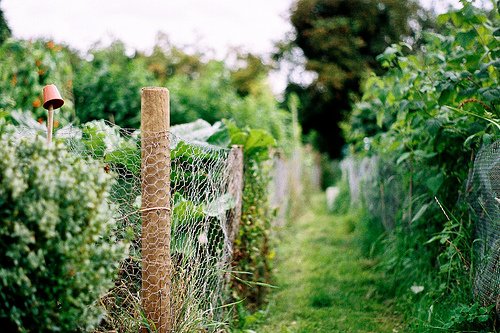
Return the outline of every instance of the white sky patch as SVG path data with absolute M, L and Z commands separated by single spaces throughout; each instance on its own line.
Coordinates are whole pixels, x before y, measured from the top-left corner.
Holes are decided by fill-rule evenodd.
M 105 45 L 116 39 L 122 40 L 130 49 L 149 50 L 154 46 L 157 32 L 165 32 L 173 44 L 180 46 L 193 45 L 212 54 L 219 59 L 223 59 L 231 48 L 267 55 L 272 52 L 274 42 L 281 39 L 292 29 L 289 19 L 289 10 L 295 0 L 106 0 L 2 0 L 0 3 L 8 23 L 16 38 L 29 39 L 42 37 L 67 44 L 81 51 L 87 50 L 98 41 Z M 437 12 L 444 12 L 450 4 L 457 8 L 460 4 L 458 0 L 420 0 L 426 8 L 435 8 Z M 275 91 L 280 91 L 284 88 L 286 79 L 283 75 L 274 74 L 270 80 Z M 482 0 L 478 2 L 487 3 L 491 0 Z
M 159 31 L 166 33 L 175 45 L 185 45 L 200 44 L 201 48 L 214 50 L 217 57 L 222 58 L 230 47 L 240 47 L 244 50 L 260 53 L 268 53 L 272 48 L 273 42 L 281 38 L 292 28 L 286 18 L 292 0 L 255 0 L 251 1 L 233 0 L 181 0 L 177 1 L 161 0 L 71 0 L 2 0 L 1 5 L 8 23 L 15 37 L 27 39 L 41 37 L 50 38 L 58 42 L 64 42 L 79 50 L 86 50 L 96 42 L 101 41 L 105 44 L 114 39 L 119 39 L 125 42 L 127 46 L 144 51 L 151 49 L 155 42 L 155 37 Z

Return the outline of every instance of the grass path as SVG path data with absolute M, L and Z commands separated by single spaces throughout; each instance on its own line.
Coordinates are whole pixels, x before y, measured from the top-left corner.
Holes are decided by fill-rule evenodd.
M 245 332 L 269 333 L 292 332 L 405 332 L 400 318 L 392 309 L 390 300 L 385 300 L 377 291 L 376 285 L 381 282 L 382 276 L 372 270 L 373 263 L 361 256 L 357 245 L 354 224 L 354 217 L 330 215 L 326 211 L 323 196 L 316 195 L 311 200 L 302 216 L 289 224 L 278 247 L 276 274 L 278 288 L 274 293 L 267 309 L 261 314 L 263 319 Z

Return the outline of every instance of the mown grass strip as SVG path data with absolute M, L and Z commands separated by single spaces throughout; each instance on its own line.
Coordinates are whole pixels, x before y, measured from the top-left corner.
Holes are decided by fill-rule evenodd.
M 291 221 L 280 242 L 278 249 L 278 259 L 276 270 L 276 283 L 279 288 L 274 294 L 267 309 L 247 319 L 247 327 L 242 331 L 263 333 L 298 332 L 405 332 L 400 316 L 393 311 L 392 300 L 385 299 L 378 291 L 378 285 L 382 283 L 382 275 L 373 269 L 373 262 L 362 257 L 356 237 L 355 215 L 330 215 L 326 210 L 323 196 L 318 194 L 312 197 L 309 207 L 298 220 Z

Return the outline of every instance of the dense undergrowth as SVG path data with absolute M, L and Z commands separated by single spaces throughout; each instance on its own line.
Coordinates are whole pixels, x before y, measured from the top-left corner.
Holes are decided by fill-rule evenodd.
M 493 304 L 473 298 L 473 286 L 476 258 L 473 250 L 475 221 L 467 202 L 467 179 L 478 149 L 500 139 L 499 106 L 500 102 L 499 75 L 500 64 L 499 15 L 496 8 L 488 13 L 482 11 L 463 0 L 463 8 L 437 17 L 441 32 L 424 32 L 424 42 L 420 49 L 412 52 L 405 43 L 391 46 L 378 58 L 388 70 L 384 76 L 372 76 L 367 79 L 362 100 L 356 104 L 350 121 L 344 125 L 345 133 L 351 143 L 351 155 L 355 160 L 376 161 L 376 166 L 361 188 L 361 197 L 365 207 L 375 204 L 384 209 L 395 208 L 391 219 L 367 213 L 359 226 L 364 229 L 364 247 L 368 255 L 373 255 L 380 260 L 379 268 L 386 276 L 385 293 L 397 296 L 399 308 L 405 313 L 411 329 L 418 331 L 493 331 L 499 327 Z
M 0 46 L 0 125 L 16 125 L 15 135 L 31 142 L 36 137 L 44 137 L 46 112 L 42 107 L 42 87 L 52 82 L 58 86 L 66 103 L 55 115 L 55 141 L 64 146 L 86 152 L 85 158 L 91 158 L 103 163 L 114 172 L 113 166 L 119 166 L 118 179 L 127 181 L 127 177 L 140 177 L 140 135 L 137 129 L 140 123 L 140 87 L 157 85 L 168 87 L 170 91 L 172 125 L 191 122 L 203 135 L 194 139 L 202 143 L 225 149 L 235 145 L 243 145 L 245 182 L 241 225 L 235 242 L 231 289 L 222 296 L 225 304 L 234 302 L 240 307 L 254 308 L 264 302 L 272 274 L 271 222 L 275 213 L 268 204 L 272 149 L 279 149 L 286 157 L 292 153 L 293 145 L 290 139 L 292 130 L 291 115 L 280 108 L 266 81 L 266 67 L 258 57 L 238 54 L 239 68 L 230 68 L 222 61 L 207 58 L 201 53 L 187 53 L 160 39 L 152 54 L 147 55 L 137 52 L 132 56 L 127 55 L 123 44 L 118 42 L 91 50 L 84 56 L 51 41 L 41 40 L 28 41 L 9 39 Z M 88 317 L 92 322 L 84 328 L 76 319 L 70 324 L 81 329 L 93 327 L 101 320 L 102 329 L 110 329 L 115 321 L 122 331 L 126 331 L 125 327 L 138 327 L 145 322 L 134 293 L 132 302 L 113 301 L 113 311 L 120 312 L 121 319 Z M 14 320 L 18 330 L 29 330 L 30 320 L 36 322 L 45 312 L 31 313 L 25 309 L 12 319 L 7 311 L 2 312 L 0 320 Z M 9 289 L 13 281 L 8 280 L 0 291 L 0 296 L 7 298 L 17 297 L 18 289 Z M 136 218 L 127 235 L 136 241 L 140 233 L 140 221 Z M 39 208 L 43 194 L 33 189 L 32 205 Z M 49 300 L 44 294 L 33 296 L 40 305 Z M 205 329 L 214 329 L 228 324 L 222 320 Z M 116 273 L 117 261 L 105 265 Z M 191 163 L 201 156 L 186 156 L 186 161 Z M 54 279 L 64 279 L 58 272 L 50 272 Z M 65 292 L 70 293 L 76 292 L 69 283 Z M 97 309 L 103 304 L 93 303 L 91 310 Z M 90 306 L 87 299 L 77 307 Z M 97 303 L 100 296 L 89 293 Z M 131 246 L 131 250 L 136 256 L 138 247 Z M 123 191 L 112 196 L 131 195 Z M 178 207 L 174 207 L 174 214 L 182 214 Z M 189 203 L 183 202 L 183 207 L 193 207 Z M 69 249 L 78 251 L 78 244 Z M 11 168 L 26 167 L 15 164 Z M 130 254 L 123 251 L 121 258 Z M 35 219 L 36 215 L 31 214 L 28 218 Z M 9 248 L 16 244 L 7 242 Z M 69 143 L 68 133 L 73 135 Z M 97 233 L 88 237 L 97 238 Z M 35 223 L 29 227 L 38 228 Z
M 31 140 L 21 139 L 12 127 L 4 128 L 0 125 L 0 157 L 0 247 L 2 254 L 0 261 L 0 323 L 6 332 L 73 332 L 90 329 L 101 321 L 104 309 L 97 305 L 99 298 L 113 286 L 120 260 L 124 259 L 128 244 L 127 240 L 117 240 L 115 235 L 116 221 L 108 201 L 110 190 L 117 179 L 104 171 L 102 162 L 88 160 L 70 153 L 62 143 L 49 148 L 41 137 Z
M 393 300 L 387 297 L 376 288 L 384 279 L 383 273 L 372 269 L 375 260 L 365 258 L 359 247 L 357 238 L 361 230 L 356 227 L 359 216 L 351 211 L 344 213 L 331 213 L 327 211 L 323 193 L 314 192 L 310 194 L 308 205 L 300 209 L 302 213 L 291 221 L 282 232 L 277 245 L 276 276 L 277 289 L 273 290 L 269 305 L 252 315 L 247 317 L 242 328 L 235 332 L 268 332 L 272 333 L 331 332 L 407 332 L 400 313 L 395 312 Z M 335 203 L 344 203 L 341 198 Z

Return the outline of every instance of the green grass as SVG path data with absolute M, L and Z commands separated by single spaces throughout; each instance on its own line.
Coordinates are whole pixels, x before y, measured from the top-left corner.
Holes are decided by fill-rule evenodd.
M 271 298 L 269 306 L 258 314 L 248 317 L 243 332 L 273 333 L 292 332 L 407 332 L 401 322 L 400 316 L 393 311 L 392 300 L 384 298 L 378 291 L 377 285 L 383 283 L 382 275 L 373 269 L 374 263 L 361 255 L 356 236 L 356 217 L 347 215 L 329 215 L 326 211 L 322 194 L 312 197 L 311 204 L 303 206 L 305 210 L 300 218 L 289 222 L 289 226 L 282 236 L 277 252 L 276 283 L 278 287 Z

